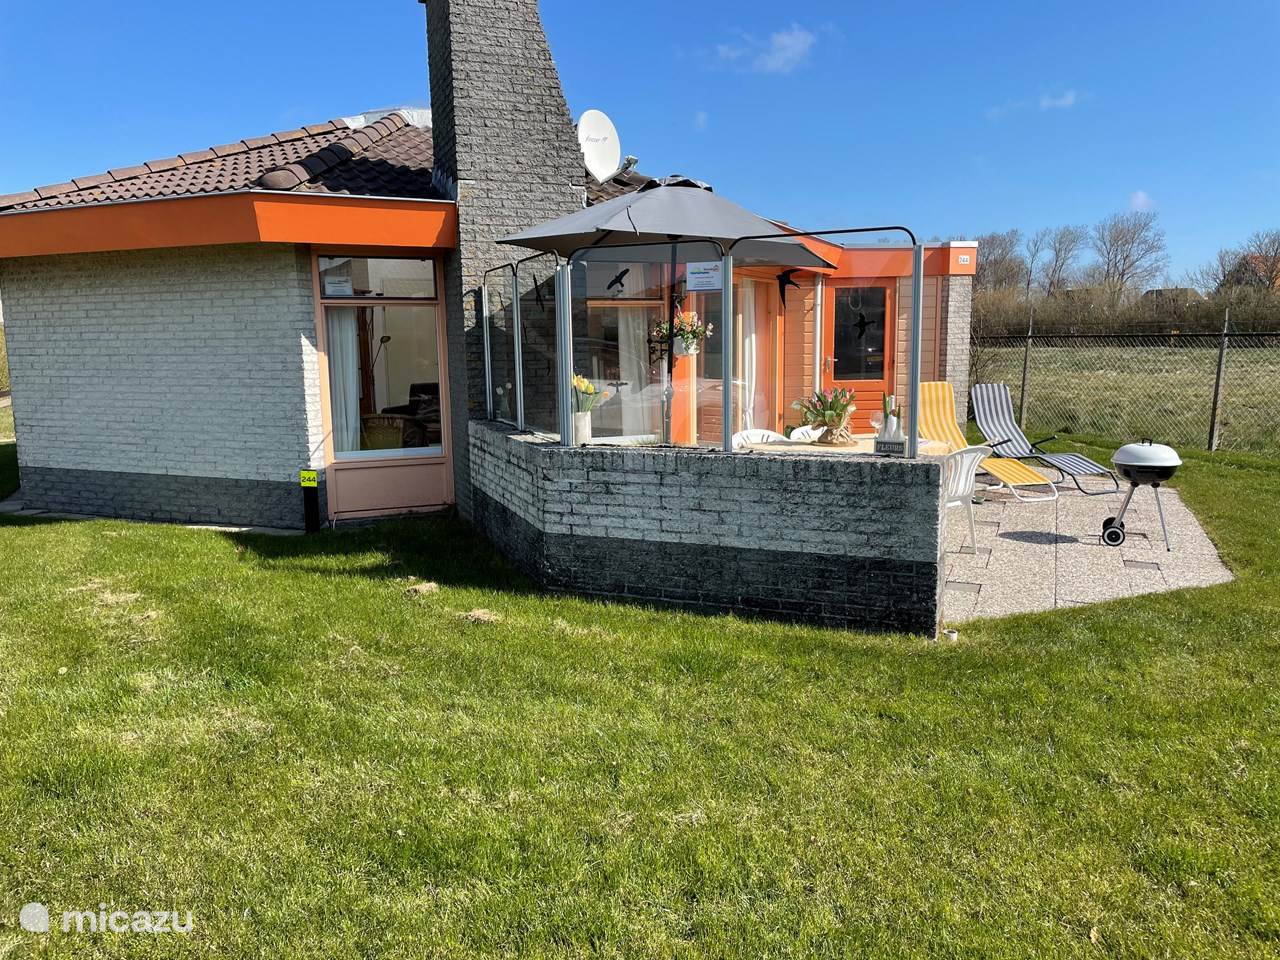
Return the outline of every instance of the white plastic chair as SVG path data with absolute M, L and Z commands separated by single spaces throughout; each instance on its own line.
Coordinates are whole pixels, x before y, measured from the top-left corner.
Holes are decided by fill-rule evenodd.
M 970 536 L 974 551 L 977 551 L 976 524 L 973 503 L 976 482 L 975 478 L 978 469 L 984 459 L 992 454 L 992 448 L 987 446 L 969 446 L 947 456 L 945 461 L 946 469 L 946 478 L 945 505 L 947 509 L 958 506 L 967 508 Z
M 734 451 L 744 450 L 749 444 L 760 444 L 780 442 L 784 442 L 788 439 L 781 434 L 763 428 L 753 428 L 735 433 L 732 438 L 732 447 Z
M 816 442 L 826 431 L 827 427 L 816 427 L 808 425 L 803 425 L 793 429 L 789 437 L 790 440 L 798 442 Z

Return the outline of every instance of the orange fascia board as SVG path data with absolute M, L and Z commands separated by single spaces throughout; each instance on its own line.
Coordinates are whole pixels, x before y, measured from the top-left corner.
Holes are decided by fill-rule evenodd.
M 64 207 L 0 215 L 0 258 L 259 242 L 334 244 L 375 247 L 456 247 L 457 238 L 457 208 L 452 202 L 381 199 L 333 195 L 244 192 L 146 201 Z
M 860 247 L 844 249 L 834 274 L 834 278 L 883 277 L 906 277 L 912 275 L 912 252 L 909 247 L 883 248 Z M 973 275 L 976 264 L 976 247 L 926 246 L 924 258 L 924 272 L 926 276 Z M 960 263 L 962 256 L 968 256 L 968 263 Z

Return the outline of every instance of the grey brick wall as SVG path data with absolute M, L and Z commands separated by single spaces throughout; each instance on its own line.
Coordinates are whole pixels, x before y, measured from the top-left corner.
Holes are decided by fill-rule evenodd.
M 584 199 L 582 158 L 573 126 L 541 23 L 537 0 L 425 0 L 435 161 L 438 171 L 458 183 L 459 248 L 445 260 L 445 301 L 447 306 L 455 488 L 460 513 L 471 517 L 471 468 L 468 457 L 467 422 L 484 411 L 483 343 L 478 292 L 483 271 L 522 255 L 517 249 L 497 246 L 494 239 L 581 208 Z
M 941 611 L 941 462 L 819 456 L 732 455 L 691 449 L 617 448 L 564 448 L 494 423 L 472 422 L 470 429 L 476 522 L 512 560 L 545 585 L 575 592 L 641 599 L 706 610 L 731 610 L 863 628 L 935 633 Z
M 956 397 L 957 417 L 961 425 L 967 420 L 970 366 L 971 329 L 972 276 L 956 276 L 944 277 L 942 291 L 942 318 L 943 322 L 942 355 L 942 377 L 952 383 Z
M 287 503 L 295 497 L 297 469 L 323 466 L 322 431 L 310 257 L 305 249 L 286 245 L 235 245 L 0 260 L 23 501 L 56 509 L 178 519 L 220 519 L 277 525 L 288 519 Z M 136 511 L 94 509 L 113 500 L 141 504 Z M 235 502 L 233 511 L 215 509 L 219 491 Z M 146 477 L 162 478 L 148 491 Z

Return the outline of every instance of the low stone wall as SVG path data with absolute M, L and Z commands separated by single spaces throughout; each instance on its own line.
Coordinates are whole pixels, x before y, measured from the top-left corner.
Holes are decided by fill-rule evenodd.
M 708 450 L 665 448 L 568 448 L 493 422 L 471 421 L 469 433 L 475 524 L 516 564 L 545 586 L 579 593 L 663 603 L 710 611 L 732 611 L 857 628 L 935 634 L 941 614 L 941 462 L 793 454 L 727 454 Z

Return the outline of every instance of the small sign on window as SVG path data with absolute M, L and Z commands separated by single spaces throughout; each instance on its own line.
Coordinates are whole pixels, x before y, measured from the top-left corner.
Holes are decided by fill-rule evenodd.
M 722 263 L 718 261 L 708 261 L 704 262 L 691 262 L 686 265 L 686 282 L 687 290 L 691 292 L 699 292 L 718 291 L 722 290 Z

